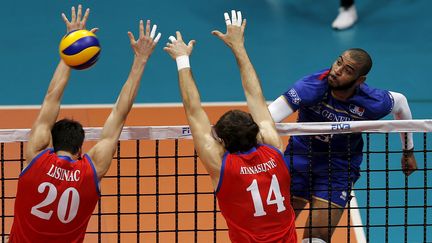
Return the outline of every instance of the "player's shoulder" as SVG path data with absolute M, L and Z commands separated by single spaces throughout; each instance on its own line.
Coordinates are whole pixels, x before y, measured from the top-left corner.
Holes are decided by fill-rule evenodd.
M 359 90 L 357 93 L 358 96 L 360 96 L 365 99 L 378 100 L 384 100 L 391 99 L 392 96 L 388 90 L 377 88 L 372 87 L 364 83 L 365 84 L 363 84 L 359 86 Z
M 274 146 L 269 144 L 259 143 L 257 146 L 257 150 L 262 150 L 277 151 L 281 151 L 278 149 Z
M 29 158 L 27 158 L 28 167 L 33 164 L 37 162 L 38 161 L 42 160 L 46 160 L 46 159 L 56 155 L 53 148 L 46 148 L 45 150 L 39 151 L 33 155 L 29 156 Z
M 324 96 L 328 89 L 328 85 L 327 78 L 329 71 L 329 69 L 324 69 L 309 75 L 305 76 L 296 82 L 292 88 L 286 92 L 284 94 L 287 99 L 291 104 L 295 105 L 295 108 L 299 108 L 297 106 L 313 105 L 321 100 Z
M 366 84 L 362 84 L 359 88 L 355 99 L 356 101 L 355 103 L 365 108 L 368 112 L 368 117 L 371 119 L 380 119 L 390 113 L 392 109 L 394 102 L 393 98 L 389 91 L 387 90 L 376 88 L 371 87 Z

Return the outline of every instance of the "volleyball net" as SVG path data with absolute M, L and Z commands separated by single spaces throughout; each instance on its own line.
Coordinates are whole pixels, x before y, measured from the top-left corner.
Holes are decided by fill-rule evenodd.
M 201 164 L 195 151 L 188 126 L 148 126 L 146 127 L 125 127 L 122 132 L 115 157 L 109 171 L 101 182 L 101 197 L 88 226 L 85 242 L 112 242 L 116 241 L 149 242 L 229 242 L 226 223 L 219 211 L 209 176 Z M 430 217 L 432 204 L 432 179 L 428 178 L 432 167 L 430 160 L 432 149 L 432 143 L 429 137 L 432 130 L 432 120 L 410 120 L 408 121 L 375 121 L 320 123 L 285 123 L 277 124 L 277 128 L 286 143 L 295 135 L 312 137 L 342 135 L 349 137 L 361 133 L 364 141 L 363 160 L 360 169 L 360 179 L 354 184 L 354 191 L 331 242 L 432 242 L 432 217 Z M 1 239 L 3 243 L 9 234 L 13 219 L 13 210 L 18 178 L 23 166 L 25 144 L 28 138 L 29 129 L 0 129 L 0 202 L 1 206 L 0 219 Z M 413 132 L 415 148 L 414 152 L 418 168 L 411 176 L 406 176 L 401 170 L 401 158 L 403 154 L 400 136 L 401 132 Z M 330 210 L 326 208 L 306 208 L 297 223 L 298 235 L 300 239 L 303 231 L 311 229 L 313 223 L 305 224 L 307 213 L 313 210 Z M 85 151 L 89 149 L 100 136 L 101 128 L 85 128 L 86 136 Z M 311 150 L 308 156 L 313 157 L 316 152 Z M 329 145 L 328 154 L 333 154 L 332 149 Z M 346 173 L 350 173 L 351 169 L 348 164 Z M 344 152 L 350 154 L 350 149 Z

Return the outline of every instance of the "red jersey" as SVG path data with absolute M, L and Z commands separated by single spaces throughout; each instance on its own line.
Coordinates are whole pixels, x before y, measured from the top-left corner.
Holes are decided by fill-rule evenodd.
M 9 242 L 83 242 L 87 225 L 97 202 L 100 196 L 96 171 L 90 157 L 86 154 L 82 159 L 73 161 L 70 157 L 64 156 L 59 156 L 51 149 L 46 149 L 36 156 L 26 168 L 22 172 L 19 179 L 14 211 L 14 219 Z
M 216 193 L 220 209 L 227 223 L 229 231 L 229 236 L 232 242 L 239 242 L 243 243 L 252 242 L 280 243 L 297 242 L 297 238 L 295 228 L 295 215 L 290 202 L 290 174 L 281 152 L 277 149 L 268 145 L 260 145 L 245 153 L 225 154 L 222 162 L 222 166 L 219 183 Z

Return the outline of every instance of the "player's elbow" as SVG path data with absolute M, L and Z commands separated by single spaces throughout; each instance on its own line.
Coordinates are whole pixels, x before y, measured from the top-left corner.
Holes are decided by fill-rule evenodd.
M 401 119 L 410 119 L 412 118 L 410 109 L 409 107 L 407 98 L 402 94 L 394 92 L 391 92 L 392 95 L 394 100 L 394 105 L 393 110 L 392 112 L 395 118 L 400 120 Z

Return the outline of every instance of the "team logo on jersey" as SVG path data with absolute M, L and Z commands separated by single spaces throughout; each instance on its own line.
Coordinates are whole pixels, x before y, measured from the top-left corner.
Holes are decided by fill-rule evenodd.
M 291 88 L 288 92 L 288 94 L 291 98 L 293 104 L 299 105 L 299 104 L 301 100 L 301 99 L 298 95 L 295 89 L 293 88 Z
M 350 104 L 349 109 L 351 112 L 359 116 L 362 116 L 365 110 L 363 107 L 355 106 L 357 105 Z
M 345 201 L 347 200 L 347 192 L 346 191 L 342 191 L 342 192 L 340 196 L 340 200 L 341 199 Z

